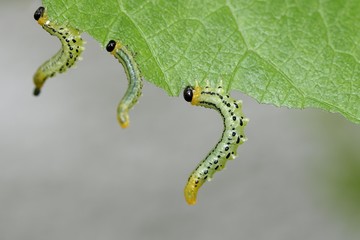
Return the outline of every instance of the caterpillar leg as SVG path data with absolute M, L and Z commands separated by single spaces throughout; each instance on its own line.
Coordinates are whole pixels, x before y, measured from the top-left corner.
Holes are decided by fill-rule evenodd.
M 185 198 L 188 204 L 192 205 L 196 203 L 198 190 L 205 182 L 213 177 L 214 173 L 224 168 L 227 161 L 235 158 L 237 153 L 238 146 L 247 140 L 244 133 L 244 128 L 249 120 L 244 117 L 242 110 L 242 101 L 235 100 L 225 93 L 221 85 L 216 90 L 209 87 L 201 88 L 199 85 L 194 87 L 190 86 L 186 87 L 183 93 L 185 100 L 196 106 L 200 106 L 213 109 L 221 114 L 224 124 L 224 129 L 221 138 L 214 148 L 210 152 L 205 159 L 200 162 L 189 178 L 184 190 Z
M 83 44 L 85 43 L 82 39 L 78 30 L 73 28 L 69 26 L 63 26 L 50 21 L 48 18 L 46 11 L 44 7 L 39 7 L 34 14 L 35 19 L 42 27 L 45 30 L 52 35 L 58 37 L 62 45 L 61 49 L 50 59 L 42 64 L 37 70 L 33 78 L 35 86 L 34 94 L 35 96 L 39 95 L 43 86 L 45 82 L 49 77 L 53 77 L 56 73 L 60 73 L 64 72 L 73 65 L 79 58 L 84 49 Z
M 125 46 L 118 42 L 112 40 L 106 45 L 106 50 L 112 54 L 121 63 L 125 70 L 126 75 L 128 80 L 128 87 L 126 92 L 120 102 L 117 109 L 117 118 L 119 123 L 122 128 L 127 128 L 129 124 L 129 116 L 128 112 L 138 101 L 142 93 L 143 82 L 141 76 L 140 71 L 136 62 L 132 54 Z

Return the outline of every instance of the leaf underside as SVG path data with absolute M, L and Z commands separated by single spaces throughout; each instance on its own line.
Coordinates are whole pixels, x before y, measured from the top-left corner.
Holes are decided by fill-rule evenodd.
M 291 0 L 255 1 L 239 0 L 64 0 L 43 0 L 44 5 L 53 21 L 70 25 L 88 33 L 104 47 L 110 39 L 119 40 L 134 52 L 144 78 L 163 89 L 171 96 L 178 96 L 185 86 L 208 80 L 215 85 L 220 79 L 227 91 L 238 90 L 253 97 L 261 103 L 266 103 L 293 108 L 302 108 L 313 107 L 340 113 L 353 122 L 360 123 L 360 1 L 356 0 L 301 1 Z

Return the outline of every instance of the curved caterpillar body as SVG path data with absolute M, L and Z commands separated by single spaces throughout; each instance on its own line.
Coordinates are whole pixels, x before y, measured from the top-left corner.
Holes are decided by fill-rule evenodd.
M 117 117 L 120 124 L 122 128 L 127 128 L 129 124 L 129 118 L 128 111 L 136 104 L 140 97 L 142 92 L 143 82 L 140 73 L 140 71 L 131 53 L 125 46 L 118 42 L 112 40 L 106 45 L 106 50 L 116 57 L 123 67 L 124 67 L 125 71 L 128 81 L 128 87 L 126 92 L 120 102 L 117 109 Z
M 35 19 L 44 29 L 52 35 L 58 37 L 63 47 L 50 59 L 42 64 L 38 69 L 33 78 L 35 86 L 34 94 L 35 96 L 39 95 L 42 87 L 45 82 L 49 77 L 53 77 L 56 73 L 60 73 L 64 72 L 73 65 L 79 58 L 84 49 L 83 45 L 84 43 L 80 35 L 80 32 L 77 30 L 68 26 L 63 26 L 50 21 L 48 18 L 46 11 L 44 7 L 39 7 L 34 14 Z
M 188 204 L 192 205 L 196 203 L 197 193 L 199 189 L 206 181 L 211 179 L 216 171 L 219 171 L 224 168 L 227 161 L 235 158 L 237 153 L 238 146 L 247 140 L 244 133 L 244 126 L 248 123 L 249 119 L 245 118 L 242 112 L 242 100 L 235 100 L 225 93 L 221 86 L 215 89 L 211 89 L 210 87 L 201 88 L 200 86 L 189 86 L 185 88 L 183 95 L 186 101 L 191 102 L 192 105 L 200 106 L 213 109 L 219 112 L 223 119 L 224 125 L 224 130 L 220 140 L 210 152 L 205 159 L 200 162 L 189 178 L 184 191 L 185 198 Z

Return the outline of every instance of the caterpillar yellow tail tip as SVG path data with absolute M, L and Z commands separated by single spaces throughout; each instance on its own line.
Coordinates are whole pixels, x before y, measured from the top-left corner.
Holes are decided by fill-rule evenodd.
M 36 72 L 33 77 L 33 81 L 35 86 L 35 88 L 33 92 L 34 96 L 36 96 L 40 95 L 42 87 L 47 79 L 48 78 L 43 72 L 40 68 Z
M 121 127 L 122 128 L 124 129 L 128 127 L 129 125 L 129 117 L 128 113 L 127 113 L 121 112 L 123 113 L 119 113 L 118 116 L 118 121 Z
M 120 124 L 121 128 L 126 129 L 128 127 L 129 123 L 130 122 L 126 122 L 122 123 L 120 121 Z
M 186 202 L 190 205 L 195 205 L 197 201 L 197 193 L 198 189 L 195 189 L 191 186 L 187 185 L 184 190 L 184 194 Z
M 191 176 L 188 181 L 186 185 L 184 190 L 184 194 L 186 202 L 190 205 L 195 205 L 197 201 L 197 195 L 198 191 L 204 182 L 204 181 L 197 178 L 198 177 Z

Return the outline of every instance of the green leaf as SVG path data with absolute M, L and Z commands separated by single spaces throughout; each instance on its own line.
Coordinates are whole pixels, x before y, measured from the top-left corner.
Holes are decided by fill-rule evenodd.
M 119 40 L 137 53 L 136 58 L 145 79 L 164 89 L 170 96 L 178 95 L 186 85 L 207 80 L 214 83 L 221 79 L 229 91 L 233 89 L 248 94 L 260 102 L 293 108 L 317 107 L 332 112 L 339 112 L 353 122 L 360 123 L 360 0 L 301 1 L 293 0 L 253 1 L 241 0 L 93 0 L 43 0 L 48 10 L 50 18 L 61 23 L 66 23 L 88 33 L 104 47 L 110 39 Z

